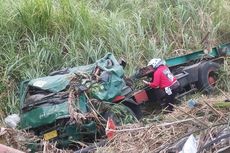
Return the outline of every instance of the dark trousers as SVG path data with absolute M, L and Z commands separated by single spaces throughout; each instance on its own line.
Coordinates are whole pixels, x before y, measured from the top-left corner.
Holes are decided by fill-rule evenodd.
M 166 93 L 165 101 L 164 101 L 167 107 L 167 110 L 172 111 L 173 111 L 173 106 L 169 104 L 171 103 L 172 104 L 176 103 L 175 102 L 176 91 L 172 91 L 172 94 L 171 95 L 167 95 Z
M 172 87 L 170 87 L 172 91 L 172 94 L 171 95 L 167 95 L 166 93 L 165 102 L 166 106 L 167 104 L 167 109 L 171 111 L 173 110 L 173 106 L 169 104 L 172 103 L 170 104 L 175 104 L 175 97 L 179 91 L 180 84 L 178 83 L 180 82 L 176 82 Z

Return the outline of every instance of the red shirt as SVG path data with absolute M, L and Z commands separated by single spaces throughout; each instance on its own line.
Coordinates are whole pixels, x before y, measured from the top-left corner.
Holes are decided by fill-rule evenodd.
M 175 83 L 176 81 L 176 79 L 173 74 L 172 74 L 167 66 L 161 65 L 163 66 L 158 67 L 154 73 L 153 72 L 153 77 L 152 82 L 150 82 L 149 86 L 153 88 L 158 88 L 158 87 L 162 89 L 166 88 L 164 87 L 169 87 Z

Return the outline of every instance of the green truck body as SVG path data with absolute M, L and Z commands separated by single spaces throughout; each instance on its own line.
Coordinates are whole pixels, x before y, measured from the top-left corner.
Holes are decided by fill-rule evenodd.
M 21 111 L 20 116 L 21 119 L 20 124 L 20 128 L 29 130 L 42 137 L 48 140 L 57 140 L 61 146 L 65 146 L 72 141 L 83 141 L 87 139 L 93 140 L 100 131 L 97 129 L 99 128 L 94 119 L 86 119 L 80 123 L 76 121 L 70 121 L 71 116 L 70 112 L 69 95 L 71 84 L 74 88 L 76 96 L 74 102 L 73 109 L 78 111 L 79 113 L 87 115 L 87 114 L 92 113 L 92 109 L 87 98 L 96 99 L 103 105 L 109 105 L 116 96 L 121 94 L 122 90 L 127 88 L 123 78 L 124 74 L 124 71 L 122 67 L 111 53 L 109 53 L 95 63 L 90 65 L 89 65 L 65 69 L 63 70 L 54 72 L 47 76 L 22 82 L 20 90 Z M 94 74 L 97 67 L 101 72 L 102 80 L 96 81 Z M 93 109 L 97 109 L 99 116 L 104 114 L 106 112 L 100 112 L 95 105 Z M 49 136 L 49 132 L 53 131 L 56 132 L 55 136 Z M 74 82 L 76 76 L 81 79 Z M 104 128 L 101 124 L 102 131 L 103 133 Z M 121 107 L 126 108 L 123 104 Z M 127 111 L 131 111 L 127 108 Z
M 61 141 L 61 144 L 70 144 L 66 142 L 86 140 L 89 135 L 94 136 L 98 133 L 96 122 L 92 120 L 85 120 L 83 124 L 79 124 L 75 122 L 69 124 L 70 115 L 68 102 L 69 100 L 69 91 L 72 81 L 77 76 L 88 76 L 82 78 L 79 83 L 74 85 L 80 92 L 75 102 L 76 109 L 83 114 L 90 112 L 89 102 L 84 92 L 87 88 L 90 98 L 96 99 L 102 103 L 109 103 L 113 104 L 121 102 L 127 102 L 128 110 L 132 110 L 136 115 L 139 111 L 139 106 L 143 103 L 149 101 L 155 101 L 157 96 L 154 91 L 154 89 L 144 87 L 143 89 L 133 90 L 126 85 L 124 78 L 124 69 L 110 52 L 106 56 L 100 59 L 96 63 L 89 65 L 66 69 L 52 73 L 48 76 L 26 81 L 23 82 L 20 89 L 21 113 L 20 114 L 21 119 L 20 126 L 23 129 L 33 130 L 38 135 L 43 136 L 53 130 L 57 130 L 58 138 L 50 138 L 53 140 Z M 221 62 L 223 57 L 230 55 L 230 44 L 224 44 L 208 50 L 208 55 L 204 50 L 195 52 L 181 56 L 167 59 L 166 62 L 181 84 L 181 88 L 187 90 L 182 90 L 182 94 L 194 88 L 211 90 L 212 86 L 208 82 L 208 77 L 213 77 L 211 74 L 217 70 L 218 66 Z M 149 76 L 154 70 L 149 67 L 144 67 L 135 73 L 131 78 L 133 80 L 140 79 L 143 77 Z M 94 75 L 93 75 L 98 67 L 102 71 L 102 80 L 99 84 L 98 81 L 92 82 L 92 80 L 97 80 Z M 202 71 L 203 67 L 208 70 Z M 103 114 L 105 112 L 99 112 Z

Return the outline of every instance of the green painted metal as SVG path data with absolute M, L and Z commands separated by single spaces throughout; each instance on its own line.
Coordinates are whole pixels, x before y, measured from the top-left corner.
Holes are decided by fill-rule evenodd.
M 124 72 L 123 68 L 119 64 L 115 58 L 113 54 L 109 53 L 100 59 L 94 64 L 83 66 L 68 69 L 68 72 L 64 74 L 60 74 L 52 76 L 48 76 L 22 82 L 20 90 L 20 94 L 21 108 L 26 98 L 27 91 L 28 86 L 33 87 L 54 93 L 60 92 L 67 88 L 71 81 L 73 77 L 74 78 L 76 73 L 88 73 L 89 75 L 92 73 L 96 66 L 108 73 L 108 80 L 99 84 L 103 87 L 101 88 L 96 88 L 91 87 L 92 95 L 98 99 L 108 101 L 112 100 L 115 96 L 120 94 L 122 89 L 125 85 L 123 78 Z M 68 110 L 67 102 L 59 104 L 55 104 L 45 105 L 36 106 L 27 112 L 21 112 L 21 127 L 24 128 L 30 127 L 33 128 L 48 124 L 54 122 L 56 118 L 60 118 L 63 116 L 69 115 Z M 82 94 L 79 98 L 79 103 L 78 108 L 80 108 L 81 112 L 86 113 L 87 111 L 87 100 Z M 113 64 L 109 64 L 111 61 Z
M 62 90 L 64 90 L 69 83 L 72 78 L 74 78 L 75 75 L 73 74 L 65 74 L 67 75 L 62 75 L 48 76 L 35 79 L 31 80 L 29 83 L 30 86 L 32 86 L 46 90 L 48 90 L 48 91 L 56 93 Z
M 21 128 L 34 128 L 38 127 L 42 125 L 46 125 L 54 122 L 58 118 L 62 118 L 68 116 L 69 116 L 67 101 L 63 103 L 54 105 L 48 105 L 50 106 L 44 105 L 40 106 L 20 115 L 21 120 L 20 123 Z
M 61 92 L 67 92 L 70 85 L 71 81 L 77 74 L 79 75 L 83 73 L 93 77 L 92 73 L 94 72 L 97 67 L 101 69 L 100 77 L 103 78 L 102 74 L 104 74 L 104 79 L 99 82 L 95 83 L 95 80 L 88 80 L 84 78 L 79 81 L 79 85 L 85 86 L 90 88 L 88 90 L 90 98 L 95 98 L 103 101 L 102 104 L 107 104 L 104 101 L 111 102 L 114 97 L 120 94 L 123 88 L 126 87 L 125 83 L 123 79 L 124 73 L 123 67 L 118 63 L 113 54 L 109 53 L 102 58 L 95 62 L 94 64 L 65 69 L 54 73 L 48 76 L 21 82 L 20 95 L 21 110 L 20 117 L 20 128 L 25 129 L 39 129 L 40 132 L 50 132 L 46 129 L 42 129 L 49 124 L 53 130 L 57 130 L 60 135 L 59 136 L 58 140 L 62 146 L 68 145 L 72 141 L 77 141 L 88 135 L 92 135 L 92 137 L 95 137 L 96 133 L 101 131 L 97 126 L 95 121 L 84 120 L 83 124 L 73 123 L 68 122 L 70 116 L 68 108 L 68 97 L 62 97 L 61 102 L 52 101 L 53 96 L 44 97 L 46 93 L 55 95 Z M 75 107 L 82 113 L 89 113 L 89 103 L 86 97 L 83 92 L 80 92 L 80 96 L 75 100 Z M 67 124 L 62 126 L 58 125 L 60 127 L 55 127 L 58 121 L 66 117 Z M 36 89 L 42 92 L 39 96 L 39 92 L 31 95 L 29 90 L 34 90 Z M 76 82 L 76 91 L 80 88 Z M 31 96 L 39 97 L 37 99 Z M 27 100 L 31 97 L 31 101 Z M 102 88 L 97 88 L 99 86 Z M 44 91 L 44 95 L 42 95 Z
M 67 146 L 71 143 L 69 142 L 73 142 L 77 140 L 83 140 L 85 139 L 94 137 L 97 133 L 98 131 L 96 125 L 97 124 L 93 121 L 88 121 L 83 124 L 79 125 L 73 124 L 69 124 L 65 126 L 57 127 L 57 129 L 55 130 L 59 131 L 59 133 L 57 141 L 60 146 L 65 147 L 69 147 Z
M 29 80 L 24 80 L 26 81 L 22 81 L 20 84 L 19 91 L 19 96 L 20 100 L 19 98 L 20 102 L 20 108 L 22 108 L 23 103 L 27 92 L 27 88 L 28 86 Z
M 228 43 L 226 44 L 220 45 L 211 49 L 208 54 L 205 54 L 204 50 L 198 51 L 188 54 L 171 58 L 167 59 L 166 62 L 169 67 L 171 67 L 188 63 L 188 62 L 202 59 L 203 57 L 208 56 L 211 58 L 217 58 L 221 56 L 230 56 L 230 43 Z
M 61 74 L 52 76 L 48 76 L 35 79 L 29 81 L 28 85 L 52 92 L 55 93 L 59 92 L 63 90 L 68 86 L 70 82 L 75 76 L 75 74 L 88 73 L 90 76 L 95 69 L 95 67 L 98 67 L 106 73 L 100 74 L 106 76 L 107 76 L 108 80 L 99 83 L 99 85 L 103 88 L 97 88 L 97 90 L 92 90 L 94 97 L 100 100 L 111 101 L 116 96 L 121 94 L 122 88 L 126 87 L 124 80 L 123 81 L 124 71 L 122 67 L 119 63 L 118 63 L 113 54 L 109 53 L 104 56 L 104 57 L 100 59 L 94 64 L 83 66 L 68 69 L 66 74 Z M 113 65 L 109 65 L 110 61 L 112 61 Z

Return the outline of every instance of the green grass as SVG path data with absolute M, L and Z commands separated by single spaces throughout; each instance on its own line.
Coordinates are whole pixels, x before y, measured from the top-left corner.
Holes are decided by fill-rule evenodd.
M 210 32 L 207 42 L 212 46 L 221 43 L 230 42 L 230 26 L 229 9 L 230 5 L 228 0 L 202 0 L 198 1 L 188 0 L 105 0 L 98 1 L 90 0 L 82 0 L 78 1 L 70 0 L 0 0 L 0 73 L 1 77 L 0 82 L 1 99 L 2 109 L 6 110 L 6 113 L 11 113 L 17 110 L 17 89 L 20 81 L 45 75 L 52 71 L 65 67 L 74 66 L 91 63 L 102 56 L 107 52 L 113 52 L 118 57 L 122 57 L 126 59 L 128 63 L 126 71 L 127 75 L 134 73 L 136 67 L 144 66 L 150 58 L 157 57 L 163 57 L 176 56 L 175 50 L 194 50 L 203 48 L 201 41 L 206 34 Z
M 222 66 L 218 75 L 219 79 L 217 83 L 217 89 L 226 91 L 230 91 L 230 84 L 229 80 L 230 76 L 230 58 L 226 58 L 223 65 Z

